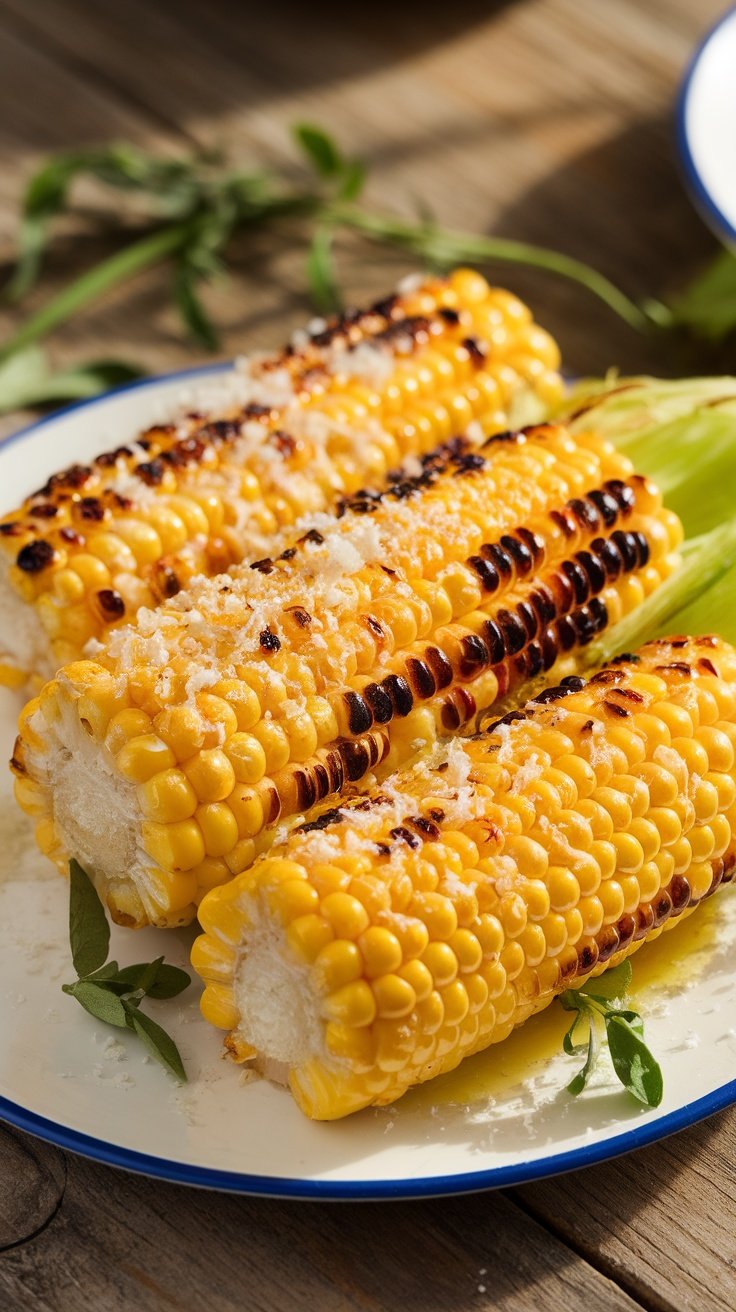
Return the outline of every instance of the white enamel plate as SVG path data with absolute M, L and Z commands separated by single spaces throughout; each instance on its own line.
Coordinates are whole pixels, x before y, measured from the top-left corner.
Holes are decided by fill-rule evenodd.
M 222 1189 L 293 1197 L 366 1198 L 440 1194 L 511 1184 L 592 1163 L 652 1142 L 736 1101 L 736 974 L 736 890 L 723 890 L 694 916 L 634 957 L 634 1005 L 644 1014 L 649 1044 L 660 1057 L 665 1079 L 665 1101 L 655 1112 L 642 1109 L 619 1086 L 603 1063 L 592 1087 L 578 1100 L 564 1092 L 577 1064 L 560 1053 L 569 1018 L 556 1003 L 509 1040 L 401 1100 L 396 1106 L 331 1124 L 312 1124 L 298 1111 L 287 1092 L 257 1079 L 245 1084 L 239 1070 L 221 1059 L 221 1039 L 199 1016 L 196 984 L 174 1002 L 148 1004 L 180 1046 L 189 1083 L 178 1087 L 127 1032 L 105 1029 L 60 990 L 72 974 L 67 935 L 67 886 L 34 849 L 29 822 L 13 806 L 9 776 L 0 768 L 0 1098 L 0 1117 L 67 1149 L 152 1176 Z M 136 385 L 38 423 L 0 448 L 0 509 L 10 508 L 58 468 L 130 439 L 137 430 L 161 418 L 185 390 L 190 405 L 201 390 L 228 384 L 227 366 Z M 185 967 L 193 932 L 113 930 L 111 954 L 124 964 L 160 955 Z M 19 702 L 5 692 L 0 697 L 0 748 L 10 757 Z
M 678 148 L 692 195 L 704 218 L 723 240 L 731 244 L 736 243 L 736 8 L 731 8 L 709 33 L 696 53 L 683 82 L 677 108 Z

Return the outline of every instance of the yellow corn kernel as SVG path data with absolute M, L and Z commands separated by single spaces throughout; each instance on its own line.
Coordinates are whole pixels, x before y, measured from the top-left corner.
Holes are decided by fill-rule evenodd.
M 262 745 L 253 735 L 243 732 L 236 732 L 229 737 L 224 745 L 224 751 L 233 768 L 237 782 L 241 783 L 254 784 L 260 781 L 266 771 L 266 755 Z
M 204 841 L 200 828 L 192 818 L 168 824 L 162 824 L 151 821 L 144 821 L 141 827 L 142 844 L 145 850 L 162 868 L 174 871 L 188 871 L 202 861 L 206 855 Z
M 239 835 L 237 823 L 232 811 L 225 803 L 217 802 L 196 806 L 195 818 L 203 837 L 207 856 L 214 857 L 224 856 L 231 851 L 238 841 Z
M 165 709 L 154 718 L 154 731 L 171 749 L 179 762 L 187 760 L 203 747 L 205 738 L 205 730 L 200 713 L 192 707 L 178 706 Z
M 372 1024 L 376 1017 L 376 1002 L 370 986 L 364 980 L 355 980 L 330 994 L 322 1000 L 322 1014 L 329 1019 L 357 1028 Z
M 402 962 L 403 956 L 402 947 L 398 938 L 388 929 L 373 924 L 360 935 L 358 942 L 366 976 L 370 979 L 397 971 Z
M 138 797 L 141 808 L 148 819 L 163 823 L 188 819 L 194 815 L 198 802 L 197 796 L 184 774 L 178 768 L 170 768 L 153 775 L 138 788 Z
M 118 752 L 116 758 L 116 768 L 125 779 L 137 784 L 143 784 L 160 772 L 171 769 L 176 766 L 176 759 L 170 748 L 157 735 L 150 733 L 131 738 Z
M 238 1010 L 234 1000 L 232 989 L 224 984 L 212 982 L 207 985 L 200 999 L 200 1008 L 205 1019 L 215 1027 L 227 1030 L 235 1029 L 240 1019 Z
M 233 767 L 225 753 L 220 748 L 202 749 L 202 751 L 182 764 L 182 768 L 198 797 L 201 802 L 213 802 L 224 801 L 233 791 L 236 781 Z

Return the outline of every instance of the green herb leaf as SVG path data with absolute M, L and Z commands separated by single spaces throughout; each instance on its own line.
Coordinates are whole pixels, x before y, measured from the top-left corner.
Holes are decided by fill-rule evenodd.
M 567 1090 L 574 1096 L 578 1096 L 584 1089 L 591 1074 L 596 1066 L 600 1050 L 600 1039 L 597 1019 L 593 1014 L 588 1013 L 589 1028 L 587 1056 L 584 1066 L 570 1082 L 567 1086 Z
M 63 991 L 74 997 L 88 1013 L 105 1023 L 124 1028 L 127 1026 L 127 1014 L 123 1001 L 113 992 L 106 988 L 104 982 L 96 983 L 90 980 L 80 980 L 72 985 L 62 986 Z
M 314 234 L 307 259 L 307 273 L 312 301 L 316 309 L 322 314 L 330 314 L 340 310 L 341 300 L 334 271 L 332 255 L 332 246 L 333 234 L 329 227 L 319 227 Z
M 632 977 L 632 968 L 630 960 L 626 959 L 616 967 L 606 970 L 599 976 L 591 979 L 577 991 L 582 994 L 593 995 L 597 1000 L 605 1002 L 609 1000 L 621 998 L 630 986 Z
M 174 280 L 174 291 L 176 302 L 181 318 L 191 337 L 211 352 L 219 348 L 219 338 L 214 326 L 196 290 L 196 281 L 202 276 L 195 273 L 191 266 L 185 263 L 177 270 Z
M 334 178 L 344 170 L 345 162 L 342 154 L 333 138 L 322 129 L 312 124 L 302 123 L 294 126 L 293 135 L 296 142 L 311 165 L 320 176 L 327 179 Z
M 663 1095 L 663 1080 L 661 1068 L 642 1038 L 642 1029 L 635 1027 L 622 1013 L 613 1013 L 605 1019 L 609 1050 L 616 1074 L 626 1089 L 641 1102 L 650 1107 L 658 1107 Z
M 360 161 L 356 159 L 346 162 L 342 171 L 342 175 L 337 194 L 339 199 L 345 201 L 356 200 L 363 190 L 366 178 L 366 172 L 365 165 Z
M 129 1014 L 133 1028 L 153 1056 L 183 1084 L 187 1079 L 180 1053 L 175 1043 L 163 1028 L 146 1015 L 136 1010 Z
M 109 948 L 110 930 L 106 914 L 91 880 L 79 863 L 73 859 L 69 862 L 70 882 L 70 903 L 69 922 L 70 942 L 74 967 L 80 977 L 86 976 L 104 964 Z
M 674 324 L 687 328 L 711 343 L 722 341 L 736 330 L 736 253 L 723 249 L 705 271 L 672 303 L 671 313 Z
M 563 1049 L 567 1055 L 574 1055 L 582 1049 L 583 1045 L 574 1042 L 574 1035 L 578 1025 L 581 1021 L 586 1010 L 583 1005 L 576 1006 L 576 1014 L 570 1026 L 563 1039 Z M 568 1010 L 573 1009 L 564 1002 L 565 995 L 564 993 L 561 998 L 563 1007 Z
M 28 347 L 0 363 L 0 412 L 26 407 L 44 406 L 51 403 L 84 399 L 137 379 L 145 372 L 138 366 L 115 360 L 93 361 L 53 373 L 48 370 L 44 354 L 38 347 Z
M 173 998 L 185 990 L 192 981 L 187 972 L 164 962 L 163 957 L 148 965 L 143 963 L 126 967 L 119 971 L 117 978 L 126 984 L 129 989 L 142 989 L 148 996 L 158 999 Z M 150 977 L 146 974 L 156 966 L 155 972 Z

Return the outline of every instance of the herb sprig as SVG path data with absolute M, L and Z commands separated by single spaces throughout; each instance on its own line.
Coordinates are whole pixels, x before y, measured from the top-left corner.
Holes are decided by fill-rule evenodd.
M 627 960 L 576 990 L 567 990 L 559 996 L 563 1009 L 576 1014 L 563 1040 L 563 1050 L 570 1056 L 586 1053 L 584 1065 L 566 1087 L 575 1097 L 584 1090 L 600 1056 L 602 1036 L 604 1030 L 613 1067 L 619 1082 L 638 1100 L 652 1109 L 660 1105 L 663 1094 L 663 1077 L 659 1064 L 644 1041 L 644 1027 L 640 1015 L 636 1011 L 624 1009 L 621 1004 L 632 978 L 631 963 Z M 578 1026 L 585 1023 L 589 1026 L 587 1040 L 576 1044 L 575 1036 Z
M 170 999 L 184 991 L 191 982 L 188 973 L 167 963 L 160 957 L 149 963 L 140 963 L 121 968 L 116 961 L 108 961 L 110 930 L 105 912 L 90 878 L 76 860 L 70 861 L 70 906 L 69 929 L 73 964 L 78 976 L 76 982 L 62 985 L 62 991 L 75 998 L 88 1013 L 107 1024 L 132 1030 L 143 1042 L 153 1057 L 182 1083 L 187 1078 L 178 1048 L 168 1033 L 139 1008 L 144 998 Z
M 663 337 L 666 345 L 675 333 L 705 344 L 709 349 L 736 332 L 736 254 L 724 249 L 707 269 L 668 306 L 648 297 L 632 299 L 595 268 L 565 253 L 519 241 L 450 230 L 439 225 L 420 200 L 416 222 L 380 211 L 361 202 L 366 172 L 362 162 L 343 153 L 333 137 L 315 124 L 299 123 L 293 129 L 293 140 L 308 171 L 306 179 L 272 168 L 232 169 L 214 152 L 176 158 L 154 155 L 126 142 L 72 151 L 50 158 L 28 182 L 23 203 L 15 267 L 1 297 L 8 303 L 20 304 L 41 278 L 56 218 L 73 210 L 75 186 L 82 179 L 133 198 L 135 220 L 118 230 L 124 235 L 119 249 L 75 278 L 33 312 L 0 347 L 0 411 L 85 396 L 145 372 L 139 364 L 117 361 L 91 361 L 61 372 L 52 372 L 38 347 L 55 329 L 107 293 L 154 266 L 170 265 L 172 297 L 188 336 L 206 350 L 217 350 L 220 338 L 201 294 L 207 284 L 225 275 L 230 244 L 236 235 L 266 225 L 291 245 L 302 239 L 306 246 L 305 275 L 313 305 L 321 314 L 336 311 L 342 306 L 335 260 L 335 241 L 351 235 L 405 252 L 435 271 L 458 263 L 522 265 L 561 277 L 585 289 L 640 334 Z M 97 210 L 84 216 L 110 226 L 110 212 Z

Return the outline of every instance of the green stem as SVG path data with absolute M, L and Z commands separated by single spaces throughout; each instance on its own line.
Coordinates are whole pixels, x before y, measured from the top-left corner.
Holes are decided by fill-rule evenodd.
M 448 264 L 457 260 L 516 263 L 545 269 L 583 286 L 638 332 L 649 332 L 653 326 L 653 318 L 622 292 L 602 274 L 583 262 L 547 248 L 503 238 L 491 238 L 441 229 L 434 229 L 348 207 L 333 207 L 330 213 L 334 221 L 357 231 L 374 240 L 394 243 L 423 255 L 430 254 Z
M 39 340 L 82 308 L 136 273 L 167 258 L 186 243 L 191 234 L 191 222 L 170 225 L 142 238 L 93 267 L 45 304 L 21 326 L 13 336 L 0 347 L 0 360 L 4 360 L 21 349 Z

